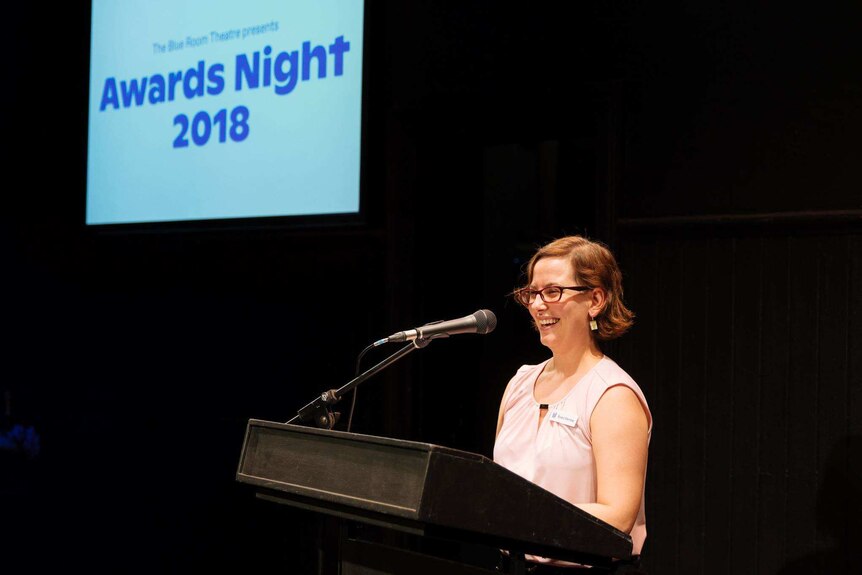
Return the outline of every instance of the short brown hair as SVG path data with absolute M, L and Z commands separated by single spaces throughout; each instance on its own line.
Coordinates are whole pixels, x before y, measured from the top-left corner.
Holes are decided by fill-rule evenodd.
M 595 319 L 599 329 L 595 332 L 597 339 L 605 341 L 614 339 L 622 335 L 633 325 L 635 314 L 623 304 L 622 274 L 614 256 L 608 247 L 601 242 L 576 235 L 559 238 L 539 248 L 527 264 L 527 282 L 531 283 L 535 266 L 538 261 L 545 258 L 569 258 L 577 282 L 595 288 L 602 288 L 606 294 L 606 301 L 603 310 Z

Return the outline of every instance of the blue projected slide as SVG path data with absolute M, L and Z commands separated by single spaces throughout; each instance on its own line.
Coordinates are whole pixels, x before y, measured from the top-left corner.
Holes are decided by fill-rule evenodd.
M 363 0 L 92 0 L 92 11 L 86 223 L 90 225 L 303 215 L 357 213 L 359 209 L 363 27 Z

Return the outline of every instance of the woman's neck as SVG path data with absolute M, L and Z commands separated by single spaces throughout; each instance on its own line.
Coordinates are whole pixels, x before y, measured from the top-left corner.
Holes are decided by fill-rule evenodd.
M 592 339 L 588 343 L 575 349 L 570 349 L 564 352 L 560 352 L 554 351 L 550 367 L 550 371 L 557 372 L 566 377 L 589 370 L 602 359 L 603 354 Z

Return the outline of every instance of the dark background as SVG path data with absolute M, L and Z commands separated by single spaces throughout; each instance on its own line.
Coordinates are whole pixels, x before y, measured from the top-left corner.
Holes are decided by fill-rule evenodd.
M 518 282 L 522 264 L 537 245 L 564 234 L 585 233 L 614 247 L 624 271 L 627 301 L 639 316 L 633 332 L 605 349 L 644 387 L 655 421 L 647 485 L 648 540 L 643 557 L 650 573 L 835 573 L 847 561 L 858 567 L 859 513 L 862 508 L 862 300 L 862 145 L 862 52 L 859 5 L 829 3 L 797 8 L 780 2 L 611 2 L 525 3 L 370 1 L 367 44 L 366 225 L 334 227 L 164 230 L 153 233 L 97 233 L 83 228 L 89 5 L 74 2 L 51 10 L 10 4 L 3 42 L 4 205 L 0 229 L 3 425 L 32 425 L 42 440 L 37 457 L 0 452 L 0 571 L 11 573 L 81 568 L 96 573 L 197 572 L 218 567 L 301 574 L 314 538 L 313 522 L 306 514 L 258 501 L 233 479 L 248 418 L 285 421 L 318 392 L 350 381 L 359 352 L 377 338 L 433 320 L 461 317 L 483 307 L 496 312 L 500 326 L 489 336 L 457 336 L 410 355 L 360 387 L 354 423 L 357 432 L 426 441 L 490 455 L 499 396 L 516 367 L 546 357 L 523 313 L 505 297 Z M 365 361 L 383 359 L 377 349 Z

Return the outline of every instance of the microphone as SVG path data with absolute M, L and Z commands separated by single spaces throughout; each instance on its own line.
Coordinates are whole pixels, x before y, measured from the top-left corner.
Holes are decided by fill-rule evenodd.
M 433 322 L 417 328 L 395 333 L 386 338 L 377 341 L 372 345 L 377 346 L 387 343 L 394 342 L 413 341 L 417 339 L 428 339 L 438 337 L 447 337 L 451 335 L 473 333 L 484 335 L 491 332 L 495 329 L 497 322 L 495 314 L 491 310 L 483 309 L 462 318 L 453 320 Z

